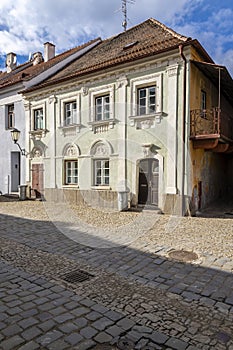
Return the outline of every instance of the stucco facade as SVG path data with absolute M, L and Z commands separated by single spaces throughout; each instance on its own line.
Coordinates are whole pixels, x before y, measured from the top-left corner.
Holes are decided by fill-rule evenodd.
M 229 167 L 233 141 L 230 133 L 227 137 L 222 130 L 222 120 L 227 120 L 228 126 L 232 124 L 232 119 L 220 118 L 220 97 L 222 107 L 232 116 L 233 102 L 228 92 L 233 85 L 232 80 L 225 68 L 219 81 L 223 86 L 223 91 L 219 92 L 218 77 L 213 69 L 218 69 L 198 41 L 181 36 L 157 21 L 152 19 L 109 39 L 96 41 L 91 48 L 84 52 L 42 81 L 26 89 L 23 93 L 25 111 L 27 146 L 30 153 L 26 161 L 26 183 L 31 189 L 32 196 L 58 201 L 85 202 L 92 206 L 123 210 L 144 205 L 172 214 L 194 213 L 226 191 L 226 184 L 221 180 L 222 168 L 230 176 L 231 172 Z M 228 161 L 221 153 L 228 151 Z M 217 130 L 211 130 L 217 125 Z
M 36 93 L 27 93 L 25 97 L 28 101 L 27 118 L 32 124 L 33 112 L 36 108 L 42 108 L 45 112 L 45 127 L 47 131 L 38 135 L 31 133 L 30 146 L 32 156 L 28 168 L 32 168 L 32 164 L 43 164 L 45 196 L 55 198 L 63 198 L 64 193 L 67 199 L 82 200 L 89 203 L 122 210 L 139 204 L 140 178 L 139 174 L 141 161 L 158 160 L 157 174 L 158 182 L 155 189 L 158 193 L 156 199 L 147 200 L 147 204 L 154 205 L 164 211 L 179 211 L 181 203 L 180 198 L 182 182 L 182 154 L 183 148 L 182 131 L 183 63 L 178 50 L 165 55 L 116 69 L 100 73 L 53 86 L 48 89 L 44 88 Z M 136 95 L 139 87 L 156 85 L 156 113 L 141 115 L 137 114 L 138 103 Z M 98 122 L 94 120 L 94 111 L 93 104 L 96 96 L 109 94 L 111 103 L 109 120 Z M 109 185 L 96 186 L 94 180 L 94 162 L 98 159 L 109 159 Z M 65 184 L 64 163 L 69 160 L 78 160 L 78 183 L 70 185 Z M 77 120 L 75 125 L 63 126 L 64 104 L 76 100 L 77 110 Z M 28 183 L 32 186 L 32 174 L 29 174 Z

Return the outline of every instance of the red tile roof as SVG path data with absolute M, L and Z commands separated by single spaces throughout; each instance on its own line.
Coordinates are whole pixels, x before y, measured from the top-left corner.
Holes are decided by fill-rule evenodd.
M 47 80 L 48 83 L 54 81 L 86 73 L 130 61 L 142 58 L 147 56 L 154 55 L 158 53 L 175 47 L 192 39 L 181 35 L 154 19 L 148 19 L 148 20 L 121 33 L 108 39 L 104 40 L 94 48 L 82 57 L 76 60 L 71 64 Z
M 34 66 L 32 61 L 22 64 L 18 66 L 9 73 L 5 72 L 0 73 L 0 88 L 6 87 L 12 85 L 19 83 L 23 81 L 27 81 L 33 78 L 43 72 L 54 66 L 66 58 L 83 49 L 93 43 L 99 40 L 101 40 L 98 38 L 76 47 L 58 55 L 46 62 L 42 62 Z

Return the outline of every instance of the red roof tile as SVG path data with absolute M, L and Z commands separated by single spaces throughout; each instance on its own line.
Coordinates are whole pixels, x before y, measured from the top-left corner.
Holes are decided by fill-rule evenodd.
M 46 62 L 42 62 L 34 66 L 32 61 L 22 64 L 18 66 L 9 73 L 5 72 L 0 73 L 0 88 L 1 88 L 16 84 L 23 81 L 27 81 L 31 79 L 41 73 L 56 65 L 56 64 L 60 62 L 64 59 L 79 51 L 83 49 L 89 45 L 99 40 L 99 38 L 93 40 L 82 45 L 76 47 L 58 55 Z
M 177 46 L 182 43 L 187 42 L 190 38 L 181 35 L 154 19 L 148 19 L 148 20 L 117 35 L 103 41 L 82 57 L 76 60 L 64 69 L 46 81 L 50 82 L 93 71 L 94 70 L 99 69 L 133 60 L 148 56 L 153 55 L 162 51 L 170 49 Z

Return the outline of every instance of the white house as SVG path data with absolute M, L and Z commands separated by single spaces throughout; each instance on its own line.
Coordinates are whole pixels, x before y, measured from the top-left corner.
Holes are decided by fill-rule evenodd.
M 29 126 L 26 122 L 24 101 L 20 92 L 23 90 L 41 82 L 59 70 L 67 64 L 81 55 L 98 43 L 99 39 L 97 39 L 84 45 L 77 47 L 62 54 L 55 56 L 55 46 L 50 43 L 44 43 L 44 58 L 40 52 L 36 52 L 29 61 L 21 65 L 17 65 L 17 58 L 15 53 L 9 53 L 6 58 L 6 71 L 0 73 L 0 145 L 1 151 L 0 160 L 1 164 L 0 171 L 0 191 L 4 194 L 8 194 L 14 192 L 18 192 L 18 186 L 27 183 L 28 163 L 26 158 L 21 151 L 17 144 L 14 144 L 11 138 L 11 131 L 16 128 L 20 131 L 20 135 L 19 144 L 22 149 L 28 151 Z M 39 114 L 38 116 L 38 124 L 39 122 Z
M 37 194 L 56 200 L 67 199 L 74 202 L 83 201 L 93 205 L 122 210 L 141 205 L 146 205 L 171 213 L 186 213 L 193 198 L 194 183 L 193 176 L 194 159 L 198 151 L 191 146 L 193 141 L 189 141 L 190 133 L 190 110 L 199 104 L 199 86 L 194 81 L 194 61 L 212 65 L 213 61 L 198 41 L 179 34 L 154 19 L 150 19 L 120 34 L 105 40 L 101 40 L 97 45 L 52 76 L 41 83 L 25 90 L 23 94 L 26 102 L 26 118 L 28 126 L 30 157 L 29 161 L 28 183 Z M 214 85 L 208 77 L 201 78 L 205 82 Z M 204 74 L 198 67 L 198 79 Z M 198 97 L 191 98 L 193 90 Z

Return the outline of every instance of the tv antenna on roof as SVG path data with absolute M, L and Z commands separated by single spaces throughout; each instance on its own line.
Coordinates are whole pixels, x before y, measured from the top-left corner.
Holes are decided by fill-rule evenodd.
M 122 21 L 122 25 L 124 29 L 125 32 L 127 29 L 127 19 L 128 21 L 127 12 L 127 4 L 134 4 L 135 2 L 135 0 L 122 0 L 122 11 L 124 18 L 123 23 Z

